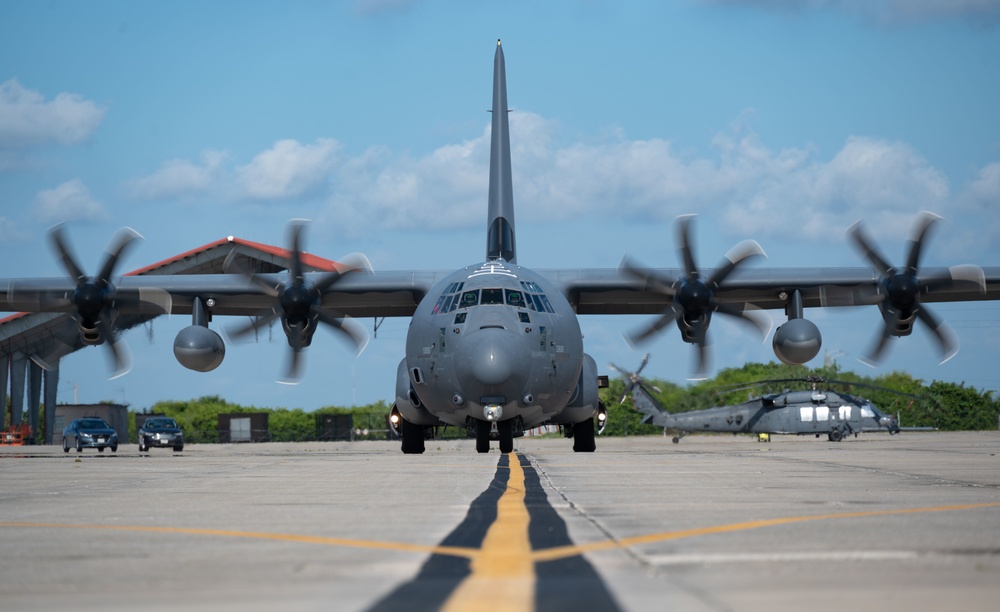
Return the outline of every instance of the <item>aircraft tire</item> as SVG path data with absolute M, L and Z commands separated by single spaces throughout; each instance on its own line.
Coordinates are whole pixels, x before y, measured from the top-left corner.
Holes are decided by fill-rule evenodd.
M 513 420 L 509 421 L 498 423 L 499 441 L 499 449 L 502 454 L 505 454 L 513 452 Z
M 574 452 L 594 452 L 596 448 L 594 420 L 591 418 L 573 425 L 574 443 L 573 448 Z
M 403 454 L 421 454 L 425 451 L 423 427 L 409 422 L 402 418 L 400 427 L 402 435 L 401 446 Z
M 829 435 L 829 440 L 834 442 L 838 442 L 842 440 L 843 436 L 842 432 L 838 429 L 832 429 Z
M 478 453 L 488 453 L 490 449 L 490 438 L 489 440 L 491 425 L 488 421 L 478 420 L 476 422 L 476 449 Z

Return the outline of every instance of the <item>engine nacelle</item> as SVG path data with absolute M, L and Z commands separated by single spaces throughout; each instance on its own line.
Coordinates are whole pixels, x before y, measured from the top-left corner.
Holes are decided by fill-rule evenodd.
M 772 344 L 775 355 L 784 363 L 792 365 L 801 365 L 812 359 L 818 354 L 822 344 L 821 334 L 817 326 L 809 320 L 802 318 L 795 318 L 778 327 L 774 334 Z
M 177 361 L 186 368 L 204 373 L 213 370 L 221 364 L 225 355 L 225 345 L 221 337 L 215 332 L 207 327 L 199 325 L 192 325 L 181 330 L 176 336 L 173 349 Z

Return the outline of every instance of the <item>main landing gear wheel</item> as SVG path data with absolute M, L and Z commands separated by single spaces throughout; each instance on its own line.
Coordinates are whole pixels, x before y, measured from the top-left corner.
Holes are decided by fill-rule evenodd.
M 490 449 L 490 439 L 491 423 L 483 420 L 476 420 L 476 449 L 478 453 L 488 453 Z
M 581 422 L 573 424 L 573 435 L 574 443 L 573 448 L 574 452 L 594 452 L 596 449 L 594 420 L 590 418 Z
M 401 447 L 404 454 L 421 454 L 425 451 L 424 438 L 424 429 L 422 426 L 408 422 L 406 419 L 402 419 L 400 425 L 402 437 Z
M 513 452 L 513 425 L 515 420 L 512 419 L 507 421 L 497 423 L 499 436 L 499 448 L 501 453 L 505 454 Z

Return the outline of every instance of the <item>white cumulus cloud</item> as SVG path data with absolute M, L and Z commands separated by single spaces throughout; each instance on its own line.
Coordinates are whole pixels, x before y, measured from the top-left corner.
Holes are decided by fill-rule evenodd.
M 223 170 L 223 164 L 227 157 L 227 153 L 218 151 L 206 151 L 201 154 L 200 163 L 184 159 L 173 159 L 163 163 L 157 171 L 149 175 L 130 180 L 126 184 L 126 191 L 130 197 L 146 200 L 176 198 L 207 192 L 215 188 Z
M 295 140 L 287 139 L 276 142 L 273 147 L 256 155 L 249 164 L 236 168 L 237 192 L 246 197 L 262 200 L 277 200 L 298 198 L 317 189 L 325 183 L 337 162 L 336 156 L 340 146 L 335 140 L 321 138 L 310 144 L 302 144 Z
M 39 192 L 35 198 L 34 209 L 35 215 L 44 222 L 51 223 L 57 223 L 67 221 L 92 221 L 105 218 L 107 214 L 105 207 L 91 195 L 90 191 L 80 179 L 72 179 L 52 189 Z
M 25 88 L 14 78 L 0 84 L 0 146 L 7 148 L 26 147 L 49 143 L 72 144 L 79 143 L 93 134 L 103 119 L 106 110 L 77 94 L 60 93 L 53 99 L 47 101 L 41 93 Z

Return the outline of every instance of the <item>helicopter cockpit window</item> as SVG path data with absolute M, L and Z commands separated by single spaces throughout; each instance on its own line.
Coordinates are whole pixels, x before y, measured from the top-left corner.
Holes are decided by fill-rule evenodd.
M 874 418 L 875 414 L 870 404 L 862 404 L 860 408 L 861 416 L 864 417 Z

